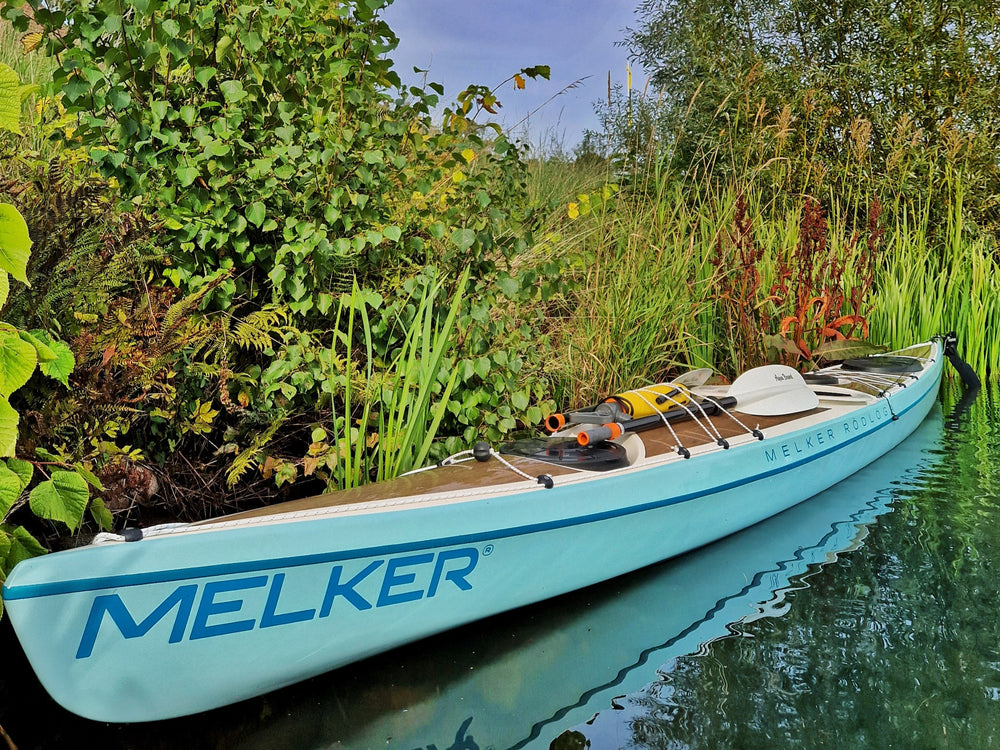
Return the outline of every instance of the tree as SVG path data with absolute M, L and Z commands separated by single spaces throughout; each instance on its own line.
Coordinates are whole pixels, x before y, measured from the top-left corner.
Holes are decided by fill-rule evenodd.
M 680 158 L 690 160 L 709 151 L 734 166 L 797 154 L 800 173 L 841 173 L 844 178 L 879 177 L 919 184 L 921 178 L 940 173 L 946 164 L 961 169 L 970 193 L 967 202 L 982 218 L 995 225 L 1000 171 L 994 148 L 1000 132 L 1000 106 L 994 93 L 1000 76 L 1000 39 L 996 4 L 986 0 L 907 0 L 889 4 L 860 0 L 821 4 L 800 0 L 731 0 L 722 4 L 698 0 L 645 0 L 638 8 L 639 25 L 627 31 L 625 43 L 632 57 L 649 70 L 666 114 L 665 126 Z

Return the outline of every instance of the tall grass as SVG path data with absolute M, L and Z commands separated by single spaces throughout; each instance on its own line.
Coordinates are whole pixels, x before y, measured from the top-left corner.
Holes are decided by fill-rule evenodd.
M 577 266 L 579 288 L 567 302 L 557 326 L 559 345 L 557 363 L 573 400 L 580 403 L 661 377 L 687 363 L 704 359 L 706 340 L 698 335 L 699 319 L 704 317 L 705 285 L 711 277 L 704 246 L 710 243 L 712 227 L 704 225 L 699 215 L 689 210 L 679 195 L 628 193 L 618 199 L 590 201 L 600 208 L 569 223 L 563 232 L 573 236 L 582 260 Z
M 404 308 L 412 306 L 412 321 L 401 321 L 401 342 L 385 371 L 376 372 L 377 355 L 373 341 L 373 331 L 364 295 L 355 283 L 353 291 L 340 305 L 334 324 L 338 344 L 329 350 L 332 358 L 342 351 L 342 362 L 330 362 L 330 376 L 326 389 L 333 397 L 333 424 L 336 431 L 337 463 L 330 484 L 341 489 L 363 485 L 372 479 L 385 480 L 419 467 L 426 462 L 459 373 L 450 358 L 458 334 L 456 321 L 470 273 L 465 271 L 448 301 L 449 279 L 436 278 L 414 291 Z M 439 308 L 447 310 L 443 318 L 438 315 Z
M 939 198 L 948 204 L 946 225 L 935 233 L 928 220 L 928 211 L 920 209 L 904 213 L 888 235 L 887 259 L 878 278 L 871 323 L 871 337 L 895 347 L 940 333 L 957 331 L 963 356 L 980 376 L 1000 372 L 1000 268 L 996 241 L 987 235 L 978 232 L 963 219 L 963 186 L 960 176 L 949 175 Z
M 768 190 L 759 190 L 753 175 L 721 186 L 663 172 L 627 189 L 600 210 L 567 224 L 563 231 L 586 260 L 578 266 L 578 286 L 557 325 L 558 369 L 575 404 L 585 403 L 617 390 L 664 379 L 683 367 L 711 366 L 728 375 L 775 357 L 763 347 L 763 334 L 775 334 L 791 309 L 772 294 L 783 266 L 786 280 L 801 238 L 803 198 L 775 200 Z M 829 197 L 825 202 L 825 257 L 817 260 L 817 291 L 837 282 L 849 300 L 851 288 L 868 289 L 863 299 L 828 316 L 864 314 L 870 342 L 898 348 L 953 330 L 958 332 L 965 357 L 981 376 L 1000 371 L 1000 271 L 996 241 L 963 220 L 961 178 L 951 174 L 937 199 L 949 202 L 946 226 L 937 226 L 930 211 L 916 210 L 901 201 L 871 243 L 878 246 L 874 274 L 865 287 L 863 257 L 868 239 L 863 221 L 869 198 L 860 190 L 847 197 Z M 737 201 L 742 200 L 746 215 L 743 231 L 751 237 L 753 264 L 739 259 Z M 843 271 L 831 282 L 831 261 Z M 862 337 L 860 324 L 847 332 Z M 751 272 L 755 283 L 742 283 Z

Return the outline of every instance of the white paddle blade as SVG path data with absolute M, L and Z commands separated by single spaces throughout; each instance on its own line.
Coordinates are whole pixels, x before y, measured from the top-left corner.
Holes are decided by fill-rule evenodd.
M 756 416 L 774 416 L 792 414 L 810 410 L 817 407 L 819 402 L 818 397 L 807 384 L 798 371 L 783 365 L 767 365 L 749 370 L 738 377 L 731 385 L 728 394 L 736 399 L 736 409 L 741 412 Z
M 680 385 L 689 388 L 694 388 L 705 384 L 712 375 L 714 371 L 710 368 L 700 368 L 683 373 L 675 379 L 671 381 L 671 385 Z

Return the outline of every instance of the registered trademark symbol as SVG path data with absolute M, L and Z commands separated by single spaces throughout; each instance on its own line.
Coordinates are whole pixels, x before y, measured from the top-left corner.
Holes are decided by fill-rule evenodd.
M 482 552 L 483 556 L 489 556 L 494 552 L 494 547 L 492 544 L 488 544 L 483 548 Z

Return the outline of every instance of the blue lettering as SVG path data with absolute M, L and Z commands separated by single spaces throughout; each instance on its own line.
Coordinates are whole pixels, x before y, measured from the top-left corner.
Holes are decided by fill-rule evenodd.
M 252 619 L 239 620 L 211 625 L 206 624 L 210 616 L 239 612 L 245 602 L 241 599 L 216 602 L 214 597 L 220 593 L 264 587 L 267 583 L 267 576 L 256 576 L 248 578 L 210 582 L 205 585 L 200 603 L 192 627 L 188 640 L 194 640 L 252 630 L 256 621 Z
M 344 566 L 335 566 L 331 572 L 328 585 L 320 611 L 319 617 L 327 617 L 330 613 L 335 597 L 339 594 L 346 599 L 359 611 L 371 609 L 373 605 L 358 594 L 354 587 L 383 564 L 384 560 L 376 560 L 370 564 L 346 583 L 340 584 L 340 578 Z
M 129 639 L 142 637 L 173 608 L 177 606 L 178 610 L 168 642 L 173 643 L 179 642 L 183 637 L 192 608 L 198 585 L 192 584 L 178 587 L 148 616 L 137 624 L 117 593 L 95 597 L 76 655 L 77 660 L 91 656 L 105 612 L 107 613 L 118 628 L 124 638 Z
M 391 559 L 388 564 L 377 602 L 378 607 L 418 600 L 423 596 L 423 589 L 406 591 L 395 594 L 390 594 L 390 589 L 394 587 L 413 583 L 416 577 L 416 573 L 410 572 L 397 575 L 397 569 L 404 566 L 414 566 L 426 564 L 432 560 L 434 556 L 431 552 L 417 555 Z
M 835 440 L 834 432 L 832 428 L 828 428 L 827 431 L 828 436 L 831 440 Z
M 776 453 L 776 449 L 765 449 L 764 453 L 765 457 L 768 462 L 774 462 L 777 460 Z
M 436 594 L 439 585 L 446 561 L 465 558 L 467 562 L 466 566 L 460 569 L 455 569 L 444 573 L 444 578 L 452 582 L 460 589 L 464 591 L 469 591 L 473 587 L 465 578 L 476 567 L 478 560 L 478 551 L 474 548 L 465 548 L 457 550 L 445 551 L 439 553 L 427 594 L 427 598 L 432 597 Z
M 787 444 L 783 444 L 781 447 L 782 452 L 785 457 L 790 457 L 791 453 L 789 448 Z
M 285 577 L 285 573 L 276 573 L 272 581 L 264 611 L 260 620 L 260 627 L 264 628 L 311 620 L 315 615 L 316 609 L 302 610 L 280 614 L 275 614 Z
M 812 438 L 813 437 L 810 436 L 806 437 L 805 442 L 807 448 L 812 449 L 813 447 L 812 442 Z
M 288 601 L 282 608 L 282 594 L 288 573 L 284 572 L 203 583 L 199 598 L 199 584 L 180 585 L 168 594 L 144 619 L 137 620 L 117 593 L 94 597 L 76 654 L 77 660 L 92 656 L 104 619 L 111 619 L 123 639 L 142 638 L 161 622 L 170 627 L 168 642 L 174 644 L 185 639 L 196 640 L 310 621 L 318 617 L 328 617 L 338 596 L 343 598 L 358 611 L 415 601 L 435 596 L 446 580 L 461 592 L 474 588 L 469 578 L 479 562 L 479 552 L 474 546 L 435 553 L 429 552 L 372 561 L 346 581 L 343 564 L 332 566 L 321 606 L 318 611 L 314 608 L 290 609 Z M 358 589 L 386 563 L 377 598 L 370 601 Z M 252 596 L 234 593 L 265 588 L 268 594 Z M 768 461 L 776 461 L 776 449 L 764 449 Z M 302 595 L 301 584 L 288 594 L 296 600 Z M 372 581 L 365 588 L 370 591 L 378 584 Z M 170 612 L 175 612 L 173 623 L 169 622 Z

